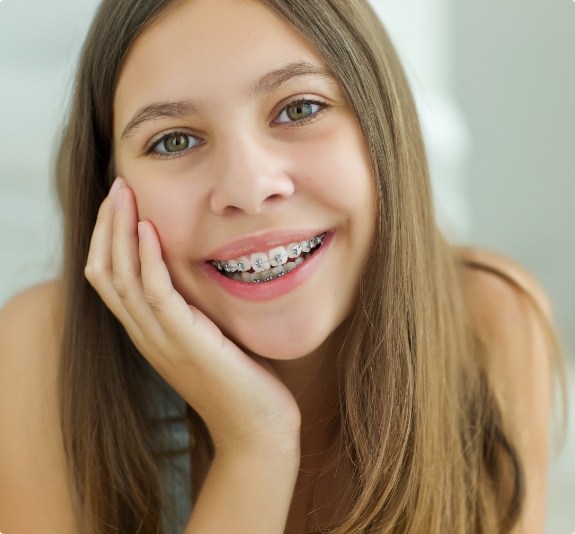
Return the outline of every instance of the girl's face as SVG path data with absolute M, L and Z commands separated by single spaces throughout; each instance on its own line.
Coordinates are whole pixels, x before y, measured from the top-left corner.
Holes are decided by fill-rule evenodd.
M 270 9 L 252 0 L 196 0 L 178 3 L 138 39 L 123 66 L 114 103 L 114 145 L 116 169 L 134 191 L 140 219 L 150 220 L 158 230 L 165 260 L 175 287 L 185 299 L 208 315 L 228 336 L 253 353 L 276 359 L 293 359 L 313 352 L 329 337 L 351 312 L 374 231 L 374 204 L 373 183 L 366 145 L 345 96 L 314 48 Z

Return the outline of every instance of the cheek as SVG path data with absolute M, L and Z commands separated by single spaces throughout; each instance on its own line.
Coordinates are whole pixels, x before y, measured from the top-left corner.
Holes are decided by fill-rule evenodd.
M 361 210 L 364 214 L 373 212 L 374 190 L 369 158 L 360 135 L 354 128 L 347 127 L 339 129 L 335 128 L 321 136 L 313 146 L 313 150 L 306 152 L 305 157 L 300 158 L 306 177 L 307 185 L 314 195 L 330 206 L 347 211 L 354 211 Z
M 159 235 L 161 245 L 165 260 L 169 263 L 176 260 L 185 250 L 193 249 L 193 243 L 188 243 L 198 233 L 197 231 L 200 208 L 198 201 L 198 194 L 187 183 L 171 183 L 167 180 L 155 179 L 146 181 L 139 177 L 137 181 L 126 177 L 127 182 L 133 189 L 136 199 L 139 220 L 147 220 L 153 223 Z

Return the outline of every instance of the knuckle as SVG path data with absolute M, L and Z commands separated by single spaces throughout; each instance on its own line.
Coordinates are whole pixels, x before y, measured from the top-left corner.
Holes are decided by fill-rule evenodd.
M 159 294 L 148 289 L 144 293 L 145 299 L 147 303 L 154 312 L 158 312 L 162 311 L 165 307 L 167 299 L 167 295 L 163 294 Z
M 87 280 L 91 283 L 94 281 L 96 275 L 94 271 L 93 267 L 91 264 L 87 264 L 84 269 L 84 275 Z
M 130 292 L 127 284 L 124 278 L 120 277 L 116 272 L 112 276 L 112 284 L 116 292 L 121 299 L 124 299 L 128 297 Z
M 87 280 L 93 285 L 98 285 L 99 281 L 103 278 L 103 274 L 104 270 L 102 266 L 97 264 L 93 262 L 86 263 L 84 270 L 84 275 Z
M 108 198 L 106 198 L 101 204 L 98 210 L 96 218 L 96 224 L 101 223 L 107 216 L 107 212 Z

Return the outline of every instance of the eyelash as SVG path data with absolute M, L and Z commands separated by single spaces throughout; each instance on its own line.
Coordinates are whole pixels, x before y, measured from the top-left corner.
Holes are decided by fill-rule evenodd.
M 145 155 L 161 159 L 171 159 L 183 156 L 201 144 L 201 143 L 191 148 L 188 148 L 180 152 L 164 153 L 154 152 L 155 149 L 167 140 L 176 136 L 184 136 L 198 139 L 195 135 L 179 130 L 174 130 L 164 134 L 158 139 L 152 142 L 144 151 Z
M 320 115 L 331 107 L 326 103 L 316 99 L 300 98 L 289 102 L 282 107 L 276 115 L 276 117 L 272 123 L 278 126 L 290 128 L 300 126 L 311 123 L 318 119 Z M 178 152 L 166 153 L 155 153 L 154 150 L 164 142 L 169 139 L 175 136 L 186 136 L 198 139 L 195 135 L 183 131 L 175 130 L 163 134 L 159 139 L 155 140 L 146 147 L 144 152 L 146 156 L 150 156 L 161 159 L 172 159 L 184 156 L 199 146 L 201 146 L 201 143 L 193 147 Z M 289 107 L 294 106 L 300 104 L 307 104 L 320 106 L 317 110 L 307 117 L 287 123 L 278 123 L 277 118 L 281 116 Z
M 315 121 L 323 112 L 327 110 L 329 106 L 324 102 L 319 100 L 313 99 L 300 98 L 289 102 L 281 108 L 277 116 L 278 117 L 282 115 L 289 107 L 304 104 L 308 104 L 320 106 L 318 110 L 309 116 L 299 120 L 293 121 L 289 123 L 276 123 L 282 126 L 291 127 L 301 126 L 301 125 L 310 123 Z M 277 118 L 273 121 L 277 121 Z

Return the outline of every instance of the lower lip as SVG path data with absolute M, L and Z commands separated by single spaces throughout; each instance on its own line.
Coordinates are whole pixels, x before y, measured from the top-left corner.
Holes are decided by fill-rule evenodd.
M 333 232 L 328 232 L 318 250 L 313 254 L 302 264 L 288 273 L 269 282 L 253 283 L 238 281 L 221 274 L 214 267 L 211 263 L 204 264 L 203 269 L 206 275 L 215 282 L 227 292 L 235 297 L 245 300 L 254 301 L 262 301 L 275 299 L 284 296 L 297 288 L 305 282 L 313 273 L 316 269 L 326 253 L 332 241 L 333 236 Z

